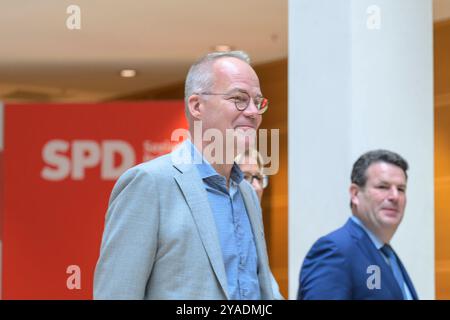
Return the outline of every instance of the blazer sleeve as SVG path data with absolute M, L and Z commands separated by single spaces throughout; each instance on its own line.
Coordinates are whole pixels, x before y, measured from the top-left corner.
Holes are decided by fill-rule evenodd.
M 273 295 L 273 299 L 276 300 L 285 300 L 285 299 L 282 295 L 279 289 L 279 286 L 275 278 L 271 272 L 270 274 L 272 286 Z
M 351 299 L 351 275 L 350 266 L 345 255 L 333 241 L 325 237 L 318 240 L 309 251 L 304 261 L 300 275 L 300 284 L 297 299 L 304 300 L 344 300 Z
M 145 295 L 145 290 L 155 259 L 157 248 L 157 239 L 159 220 L 158 199 L 157 190 L 152 176 L 142 169 L 135 167 L 124 173 L 119 179 L 114 187 L 110 198 L 100 252 L 94 276 L 94 299 L 143 299 Z

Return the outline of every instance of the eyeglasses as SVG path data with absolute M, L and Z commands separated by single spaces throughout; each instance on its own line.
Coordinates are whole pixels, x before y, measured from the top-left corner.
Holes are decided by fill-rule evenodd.
M 244 174 L 244 179 L 251 184 L 252 184 L 254 179 L 256 179 L 258 183 L 259 184 L 263 187 L 261 188 L 265 188 L 268 186 L 269 178 L 267 175 L 262 175 L 258 174 L 254 175 L 250 173 L 246 172 Z
M 235 106 L 238 111 L 244 111 L 250 104 L 251 97 L 247 92 L 241 91 L 230 93 L 215 93 L 207 92 L 197 93 L 200 95 L 220 95 L 229 96 L 225 99 L 234 101 Z M 263 114 L 268 109 L 269 103 L 268 99 L 258 96 L 253 99 L 254 103 L 257 108 L 259 115 Z

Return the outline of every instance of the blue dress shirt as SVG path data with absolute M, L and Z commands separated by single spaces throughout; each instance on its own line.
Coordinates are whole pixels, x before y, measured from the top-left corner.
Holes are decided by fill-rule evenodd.
M 229 186 L 229 191 L 226 184 L 226 178 L 218 174 L 214 168 L 202 156 L 191 142 L 192 159 L 203 159 L 199 164 L 199 160 L 194 162 L 203 181 L 208 198 L 209 203 L 215 220 L 218 233 L 227 277 L 228 293 L 230 299 L 237 300 L 241 300 L 260 299 L 261 297 L 257 266 L 258 261 L 255 243 L 251 226 L 243 199 L 238 186 L 243 180 L 243 174 L 236 163 L 233 165 L 230 177 Z

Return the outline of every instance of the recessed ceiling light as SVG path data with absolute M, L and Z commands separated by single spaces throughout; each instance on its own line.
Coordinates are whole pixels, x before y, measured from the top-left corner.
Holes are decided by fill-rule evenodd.
M 126 78 L 131 78 L 136 76 L 136 70 L 132 69 L 124 69 L 120 71 L 120 76 Z
M 218 52 L 226 52 L 231 51 L 231 46 L 223 44 L 219 45 L 216 45 L 214 48 L 215 51 Z

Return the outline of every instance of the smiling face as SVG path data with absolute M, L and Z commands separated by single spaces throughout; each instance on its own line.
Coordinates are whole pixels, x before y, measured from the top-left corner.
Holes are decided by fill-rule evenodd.
M 399 166 L 384 162 L 377 162 L 372 164 L 367 168 L 366 173 L 367 180 L 363 188 L 353 183 L 350 188 L 351 198 L 353 206 L 354 214 L 363 221 L 364 225 L 379 236 L 384 233 L 391 233 L 395 232 L 403 217 L 406 204 L 406 177 L 404 172 Z
M 213 77 L 214 79 L 212 87 L 205 91 L 219 95 L 194 95 L 190 102 L 197 106 L 192 114 L 196 120 L 202 120 L 202 126 L 203 132 L 209 129 L 216 129 L 220 131 L 224 140 L 224 145 L 227 130 L 232 130 L 236 132 L 237 144 L 242 143 L 247 146 L 248 144 L 248 131 L 258 130 L 263 117 L 258 113 L 258 109 L 254 103 L 254 99 L 262 96 L 258 77 L 250 65 L 239 59 L 232 57 L 225 57 L 215 61 L 212 66 Z M 251 97 L 249 106 L 244 111 L 239 111 L 236 107 L 235 102 L 245 96 L 245 92 Z

